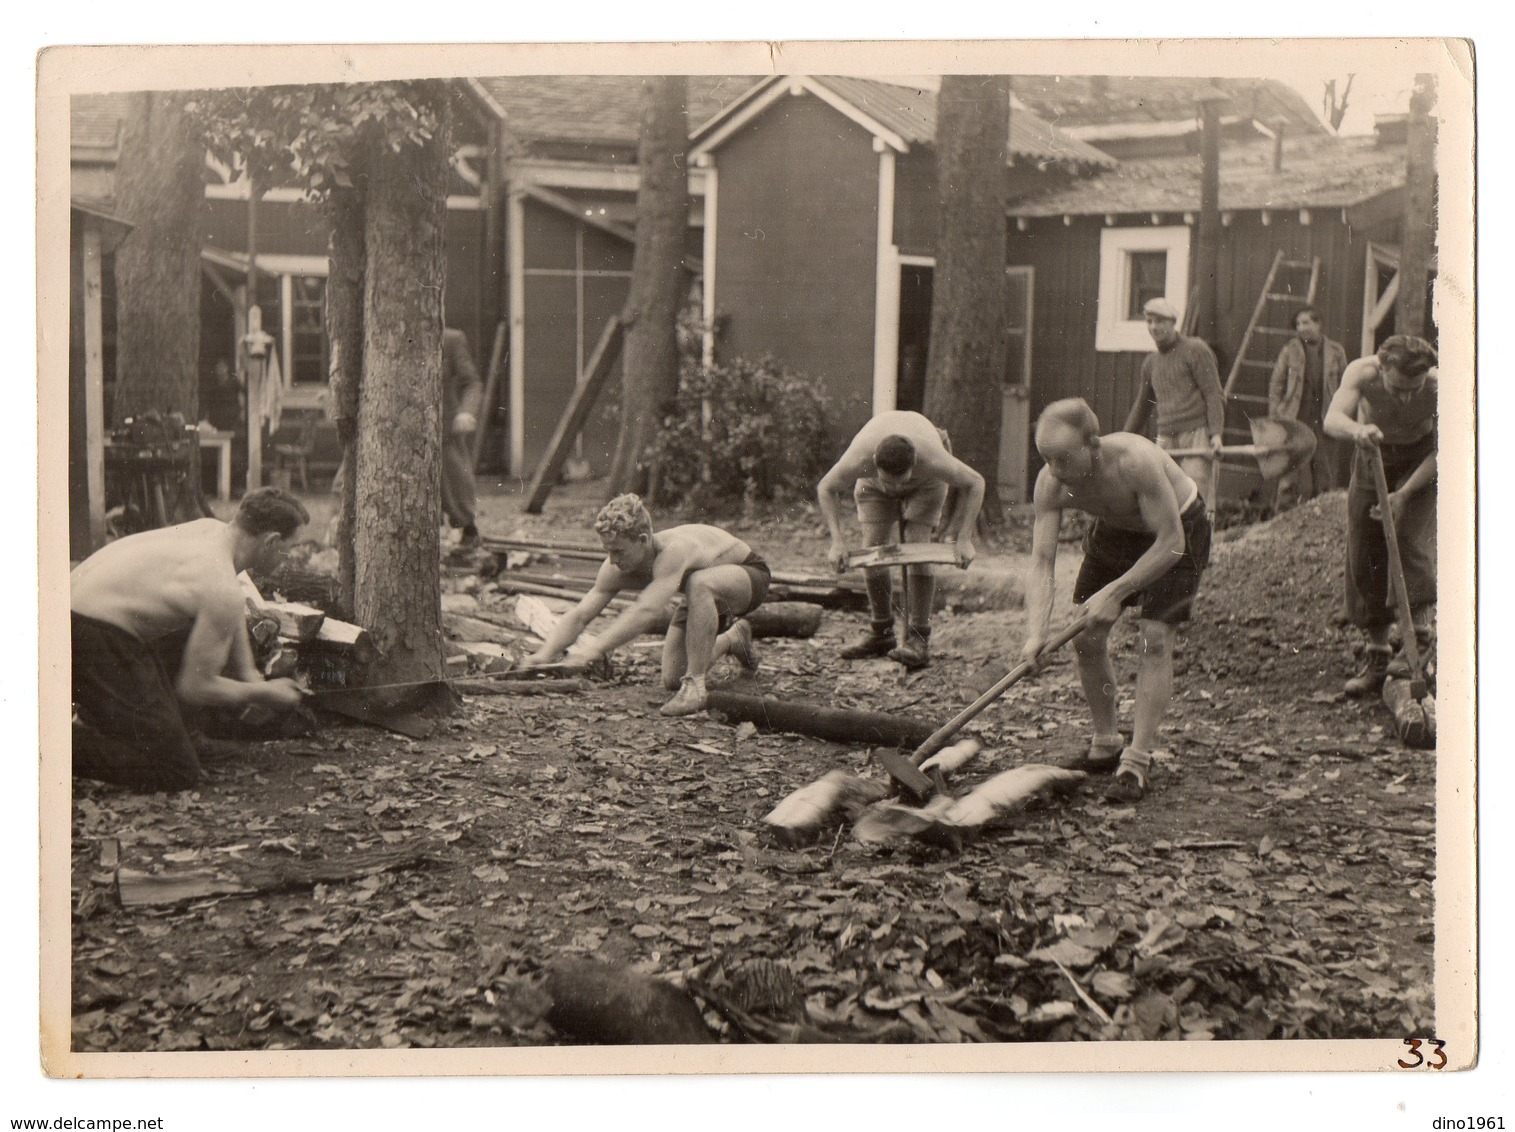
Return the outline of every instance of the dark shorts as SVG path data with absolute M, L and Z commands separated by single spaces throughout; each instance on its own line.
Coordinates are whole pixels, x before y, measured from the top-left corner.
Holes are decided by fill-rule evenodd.
M 1211 527 L 1202 498 L 1197 498 L 1181 515 L 1185 543 L 1183 555 L 1170 569 L 1145 589 L 1129 597 L 1122 603 L 1125 608 L 1140 605 L 1140 618 L 1170 624 L 1179 624 L 1190 619 L 1201 575 L 1208 564 L 1211 539 Z M 1074 601 L 1081 604 L 1107 585 L 1125 574 L 1153 544 L 1155 536 L 1149 533 L 1126 531 L 1097 520 L 1084 539 L 1084 559 L 1075 584 Z
M 738 619 L 757 608 L 765 598 L 772 580 L 771 568 L 762 557 L 753 551 L 739 564 L 749 575 L 751 594 L 748 604 L 742 610 L 721 610 L 720 628 L 723 632 Z M 671 620 L 671 627 L 681 627 L 687 624 L 687 600 L 680 602 Z M 691 574 L 698 571 L 692 571 L 683 578 L 681 591 Z
M 165 664 L 158 651 L 119 627 L 75 613 L 71 615 L 72 659 L 72 699 L 80 725 L 73 728 L 73 773 L 77 775 L 141 790 L 181 790 L 198 784 L 203 773 Z

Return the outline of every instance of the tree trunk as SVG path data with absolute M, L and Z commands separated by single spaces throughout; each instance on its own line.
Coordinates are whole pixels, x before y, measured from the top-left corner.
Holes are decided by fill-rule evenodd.
M 1407 145 L 1406 200 L 1400 263 L 1400 284 L 1395 315 L 1395 330 L 1400 334 L 1426 336 L 1428 331 L 1427 296 L 1431 271 L 1430 262 L 1434 251 L 1436 214 L 1435 185 L 1436 124 L 1432 112 L 1435 101 L 1435 76 L 1418 73 L 1410 102 Z
M 334 189 L 329 202 L 329 217 L 332 227 L 326 307 L 326 323 L 331 346 L 329 375 L 331 410 L 342 448 L 343 472 L 339 505 L 337 534 L 339 591 L 343 610 L 350 615 L 354 609 L 356 504 L 355 444 L 358 432 L 361 400 L 364 331 L 363 316 L 365 264 L 364 239 L 364 206 L 360 189 Z
M 198 391 L 200 299 L 200 215 L 204 198 L 204 148 L 184 113 L 184 93 L 147 92 L 132 95 L 124 127 L 115 178 L 117 213 L 135 226 L 115 255 L 118 312 L 117 375 L 111 414 L 113 425 L 144 411 L 180 412 L 188 423 L 198 419 Z
M 986 490 L 983 515 L 990 524 L 1000 520 L 997 486 L 1005 362 L 1006 154 L 1009 125 L 1009 78 L 1005 76 L 943 76 L 937 103 L 937 131 L 939 204 L 930 338 L 924 414 L 949 433 L 956 456 L 985 476 Z
M 364 276 L 362 409 L 358 419 L 355 472 L 354 619 L 372 634 L 383 656 L 368 676 L 371 684 L 439 678 L 443 670 L 440 604 L 441 389 L 445 227 L 449 145 L 445 125 L 447 102 L 440 83 L 416 83 L 412 100 L 433 110 L 445 124 L 427 144 L 385 151 L 370 162 L 364 229 L 366 264 Z
M 642 488 L 646 477 L 639 460 L 657 431 L 663 405 L 678 392 L 677 317 L 686 280 L 682 265 L 687 224 L 687 177 L 685 159 L 688 133 L 685 78 L 675 76 L 644 79 L 638 163 L 640 178 L 637 200 L 636 237 L 631 285 L 623 320 L 627 326 L 624 350 L 622 414 L 616 447 L 608 479 L 609 495 Z

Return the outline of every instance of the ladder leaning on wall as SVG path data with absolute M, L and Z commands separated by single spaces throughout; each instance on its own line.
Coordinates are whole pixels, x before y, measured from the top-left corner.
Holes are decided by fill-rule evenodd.
M 1280 249 L 1273 260 L 1223 388 L 1226 411 L 1223 444 L 1251 444 L 1252 440 L 1248 419 L 1268 415 L 1268 380 L 1283 343 L 1295 333 L 1291 318 L 1295 310 L 1315 302 L 1321 271 L 1320 256 L 1291 261 Z M 1220 462 L 1215 463 L 1209 499 L 1218 503 Z

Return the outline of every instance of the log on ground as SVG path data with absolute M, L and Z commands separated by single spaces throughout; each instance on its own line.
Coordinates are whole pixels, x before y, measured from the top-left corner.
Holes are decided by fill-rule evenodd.
M 547 986 L 553 1002 L 546 1020 L 564 1035 L 595 1044 L 620 1045 L 713 1044 L 715 1040 L 696 1005 L 685 992 L 664 981 L 629 970 L 587 960 L 561 959 L 548 968 Z
M 932 725 L 905 717 L 878 712 L 827 707 L 811 703 L 782 701 L 770 698 L 741 695 L 720 690 L 710 690 L 707 709 L 723 716 L 731 723 L 752 722 L 762 729 L 802 734 L 827 741 L 881 746 L 914 747 L 925 741 L 933 731 Z

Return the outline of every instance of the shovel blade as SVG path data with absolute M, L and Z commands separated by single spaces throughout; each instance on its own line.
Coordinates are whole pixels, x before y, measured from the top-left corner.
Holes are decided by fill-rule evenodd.
M 1267 480 L 1277 479 L 1312 458 L 1316 445 L 1316 436 L 1310 427 L 1298 421 L 1255 418 L 1249 421 L 1253 442 L 1257 450 L 1256 459 L 1262 476 Z
M 879 749 L 874 752 L 874 759 L 896 783 L 913 796 L 919 799 L 924 799 L 930 796 L 934 788 L 932 780 L 920 770 L 908 756 L 897 750 L 889 749 Z

